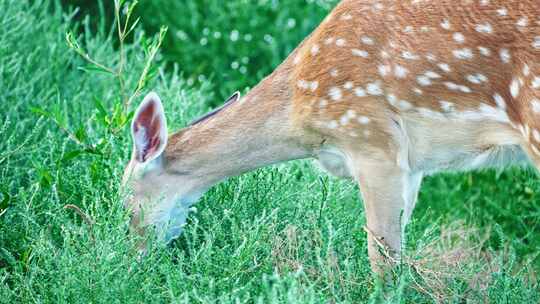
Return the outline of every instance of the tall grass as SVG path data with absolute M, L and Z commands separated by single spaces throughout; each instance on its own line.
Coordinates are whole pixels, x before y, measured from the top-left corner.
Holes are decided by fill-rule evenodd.
M 540 303 L 540 293 L 537 279 L 540 242 L 540 207 L 538 178 L 526 170 L 438 176 L 426 180 L 418 207 L 408 231 L 406 256 L 390 282 L 383 284 L 372 278 L 367 259 L 363 212 L 355 183 L 329 178 L 305 160 L 256 171 L 214 187 L 197 205 L 184 234 L 167 249 L 157 245 L 141 261 L 132 255 L 132 241 L 127 234 L 127 215 L 122 207 L 118 184 L 132 144 L 126 126 L 132 107 L 124 109 L 125 97 L 134 94 L 134 104 L 149 88 L 158 92 L 164 102 L 170 127 L 175 130 L 216 102 L 211 89 L 223 85 L 221 77 L 238 77 L 228 74 L 233 49 L 201 47 L 199 43 L 181 42 L 186 47 L 212 58 L 216 77 L 194 86 L 180 74 L 198 60 L 185 61 L 175 68 L 164 69 L 163 58 L 174 59 L 157 53 L 141 90 L 136 90 L 149 59 L 149 51 L 157 40 L 137 27 L 126 41 L 121 55 L 116 31 L 103 24 L 93 27 L 88 16 L 75 23 L 73 14 L 61 8 L 56 1 L 0 1 L 0 150 L 0 302 L 7 303 L 119 303 L 146 302 L 205 303 L 314 303 L 389 302 L 420 303 L 443 302 Z M 311 8 L 292 5 L 288 12 L 275 11 L 281 21 L 276 22 L 263 6 L 286 5 L 282 2 L 256 2 L 264 8 L 242 1 L 229 1 L 239 15 L 237 27 L 241 33 L 264 38 L 265 33 L 275 33 L 273 50 L 267 45 L 246 42 L 237 58 L 261 48 L 271 54 L 256 62 L 261 69 L 248 70 L 245 75 L 256 75 L 248 81 L 240 76 L 235 88 L 251 85 L 281 59 L 310 26 L 314 26 L 322 13 L 301 15 Z M 205 17 L 212 34 L 220 26 L 229 24 L 227 11 L 210 9 L 211 15 Z M 189 30 L 190 26 L 164 19 L 158 19 L 169 27 L 168 49 L 180 29 Z M 168 2 L 158 9 L 146 4 L 142 22 L 166 12 Z M 302 29 L 288 35 L 281 30 L 291 15 Z M 187 0 L 178 16 L 197 16 L 202 8 L 189 6 Z M 111 69 L 113 73 L 99 70 L 81 54 Z M 114 73 L 123 61 L 122 84 Z M 259 27 L 250 28 L 250 19 L 260 22 Z M 193 17 L 202 26 L 204 17 Z M 74 33 L 66 42 L 66 33 Z
M 164 56 L 168 61 L 178 63 L 189 77 L 188 80 L 196 82 L 210 78 L 214 83 L 219 84 L 215 89 L 220 102 L 236 90 L 254 86 L 265 76 L 269 74 L 320 22 L 338 1 L 334 0 L 292 0 L 284 1 L 274 0 L 240 1 L 203 0 L 189 1 L 172 1 L 151 0 L 142 2 L 136 13 L 143 17 L 145 29 L 155 31 L 164 24 L 168 25 L 170 33 L 164 43 Z

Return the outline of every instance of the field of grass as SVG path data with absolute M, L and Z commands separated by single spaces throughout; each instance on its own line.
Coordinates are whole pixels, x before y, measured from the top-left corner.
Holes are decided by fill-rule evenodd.
M 235 90 L 246 90 L 274 68 L 317 24 L 336 1 L 293 0 L 287 1 L 180 1 L 144 0 L 132 13 L 142 19 L 125 40 L 119 39 L 111 15 L 90 4 L 75 12 L 58 1 L 20 1 L 0 0 L 0 267 L 0 303 L 317 303 L 540 303 L 540 179 L 529 169 L 441 175 L 426 178 L 408 233 L 403 264 L 395 270 L 392 282 L 380 283 L 371 276 L 367 255 L 363 210 L 356 185 L 351 181 L 337 180 L 318 170 L 309 160 L 297 161 L 252 172 L 213 187 L 197 205 L 182 236 L 168 247 L 156 246 L 140 261 L 132 251 L 134 241 L 127 234 L 128 214 L 123 210 L 119 183 L 132 146 L 127 126 L 131 112 L 146 91 L 156 90 L 163 100 L 170 129 L 178 129 Z M 159 53 L 159 26 L 169 26 Z M 97 66 L 80 56 L 88 53 Z

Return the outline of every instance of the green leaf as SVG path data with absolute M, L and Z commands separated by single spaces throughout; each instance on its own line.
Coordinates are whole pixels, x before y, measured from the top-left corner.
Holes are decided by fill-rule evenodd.
M 22 254 L 22 255 L 20 259 L 25 269 L 28 269 L 29 264 L 31 256 L 32 248 L 33 247 L 28 247 Z
M 39 182 L 40 186 L 47 188 L 51 186 L 53 178 L 50 172 L 45 168 L 39 168 L 38 171 L 39 178 Z
M 49 118 L 51 117 L 50 113 L 40 108 L 36 107 L 30 107 L 30 111 L 35 114 L 37 114 L 41 116 L 44 116 Z
M 0 256 L 2 259 L 4 261 L 9 265 L 13 267 L 14 266 L 18 263 L 17 262 L 15 258 L 9 251 L 4 248 L 1 248 L 0 246 Z
M 0 202 L 0 210 L 4 210 L 8 208 L 10 204 L 11 197 L 9 193 L 5 190 L 2 190 L 1 192 L 2 196 L 2 200 Z
M 95 96 L 93 100 L 96 108 L 97 109 L 100 116 L 103 117 L 107 116 L 107 112 L 101 100 L 96 97 Z
M 74 159 L 76 158 L 85 152 L 84 150 L 75 150 L 65 153 L 64 155 L 61 159 L 60 162 L 64 164 L 69 162 L 69 161 Z
M 88 149 L 82 150 L 86 153 L 96 155 L 103 155 L 102 151 L 100 150 L 97 149 L 99 148 L 96 148 L 92 149 Z
M 110 71 L 101 67 L 94 65 L 87 65 L 83 67 L 78 67 L 78 69 L 88 73 L 94 73 L 92 72 L 102 73 L 110 75 L 112 75 L 114 74 Z
M 77 139 L 82 142 L 83 142 L 87 139 L 87 135 L 86 130 L 83 125 L 76 130 L 74 134 Z

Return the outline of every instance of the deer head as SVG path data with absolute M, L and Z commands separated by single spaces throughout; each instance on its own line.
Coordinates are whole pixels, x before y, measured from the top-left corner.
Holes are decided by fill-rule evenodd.
M 186 182 L 189 178 L 189 174 L 183 175 L 176 171 L 171 171 L 167 166 L 168 161 L 166 149 L 168 140 L 167 125 L 163 106 L 157 93 L 151 92 L 144 99 L 136 111 L 131 126 L 133 145 L 132 157 L 125 170 L 123 184 L 132 190 L 126 201 L 125 205 L 132 213 L 130 229 L 141 234 L 146 226 L 151 225 L 155 226 L 158 239 L 167 242 L 179 235 L 186 220 L 189 207 L 199 198 L 202 192 L 194 190 L 191 186 L 194 182 Z

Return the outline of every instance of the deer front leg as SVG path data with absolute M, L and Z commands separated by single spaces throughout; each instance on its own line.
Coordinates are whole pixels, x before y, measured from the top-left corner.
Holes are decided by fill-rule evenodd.
M 380 274 L 384 272 L 385 268 L 400 260 L 401 248 L 401 237 L 403 229 L 414 207 L 422 177 L 422 173 L 414 173 L 399 167 L 395 162 L 387 161 L 361 160 L 357 162 L 355 176 L 358 182 L 364 203 L 366 218 L 366 230 L 368 234 L 368 252 L 372 270 Z

